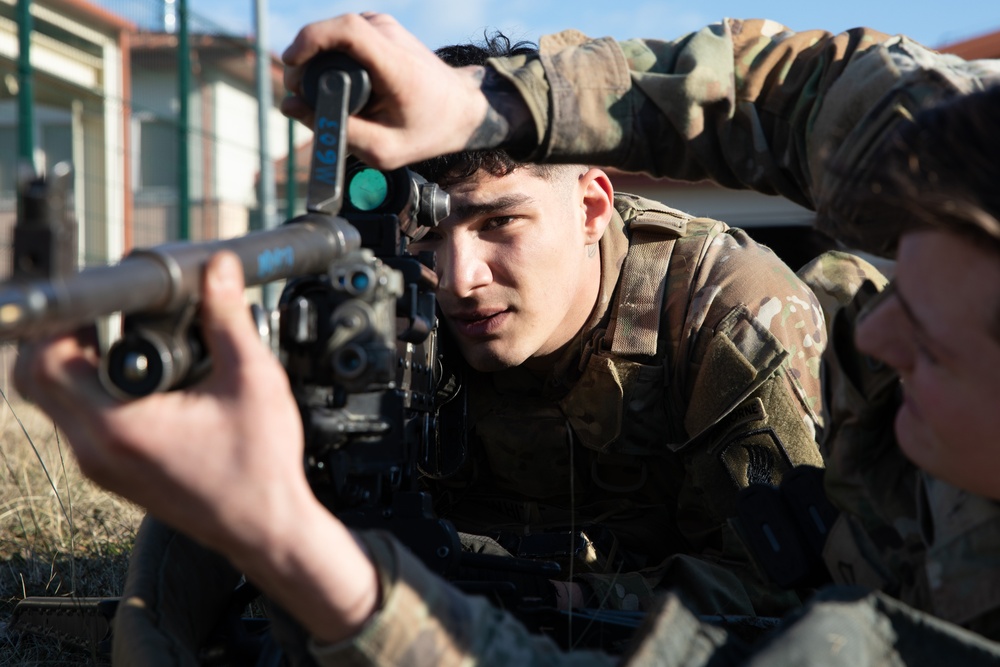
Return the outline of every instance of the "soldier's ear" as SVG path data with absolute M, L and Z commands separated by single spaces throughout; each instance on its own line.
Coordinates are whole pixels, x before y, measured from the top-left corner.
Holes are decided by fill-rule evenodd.
M 609 177 L 603 170 L 596 168 L 591 168 L 579 178 L 583 194 L 582 205 L 585 238 L 587 245 L 597 243 L 601 238 L 611 219 L 614 209 L 614 191 Z

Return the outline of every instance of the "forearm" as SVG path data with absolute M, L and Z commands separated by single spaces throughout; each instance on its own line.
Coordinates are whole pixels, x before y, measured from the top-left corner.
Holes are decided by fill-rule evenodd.
M 466 74 L 479 82 L 480 89 L 488 104 L 486 115 L 467 142 L 465 150 L 487 149 L 502 145 L 511 153 L 518 154 L 530 151 L 537 140 L 537 133 L 528 108 L 515 86 L 493 68 L 476 66 L 465 68 Z
M 475 664 L 607 665 L 614 661 L 600 652 L 563 652 L 548 636 L 531 634 L 523 624 L 482 597 L 465 595 L 433 574 L 387 533 L 370 532 L 353 535 L 320 504 L 306 504 L 294 521 L 287 521 L 257 546 L 239 550 L 245 557 L 234 556 L 234 564 L 278 605 L 298 621 L 311 636 L 310 649 L 320 664 L 441 666 Z
M 438 666 L 492 664 L 601 666 L 615 663 L 611 656 L 595 651 L 563 651 L 548 637 L 531 633 L 511 615 L 491 604 L 485 597 L 465 595 L 431 573 L 411 554 L 385 533 L 372 532 L 359 535 L 379 574 L 382 596 L 381 607 L 360 632 L 348 641 L 332 646 L 322 646 L 317 642 L 311 648 L 319 664 Z
M 531 158 L 546 161 L 588 162 L 686 180 L 711 179 L 727 187 L 751 188 L 770 194 L 780 194 L 810 207 L 816 200 L 815 186 L 830 150 L 840 144 L 905 76 L 900 66 L 935 66 L 944 59 L 908 41 L 861 28 L 836 35 L 821 31 L 792 32 L 773 22 L 727 20 L 673 41 L 588 39 L 572 31 L 543 38 L 539 58 L 494 60 L 492 65 L 517 87 L 530 111 L 537 139 Z M 859 136 L 848 149 L 863 155 L 885 127 L 876 123 L 877 135 Z

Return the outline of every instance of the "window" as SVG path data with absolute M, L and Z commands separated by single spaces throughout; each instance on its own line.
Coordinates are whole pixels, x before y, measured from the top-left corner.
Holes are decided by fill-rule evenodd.
M 139 188 L 176 188 L 177 178 L 177 129 L 175 123 L 157 118 L 140 119 L 139 127 L 138 148 L 139 176 L 137 184 Z
M 73 151 L 72 128 L 69 123 L 52 123 L 41 126 L 42 143 L 45 159 L 46 170 L 50 170 L 59 162 L 73 162 Z M 80 169 L 81 165 L 73 164 L 74 169 Z
M 12 198 L 16 195 L 17 181 L 18 149 L 18 140 L 17 127 L 5 126 L 0 126 L 0 197 L 7 198 Z

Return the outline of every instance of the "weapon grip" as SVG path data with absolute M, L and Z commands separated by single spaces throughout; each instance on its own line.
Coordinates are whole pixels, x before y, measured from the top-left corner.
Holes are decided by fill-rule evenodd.
M 371 85 L 367 72 L 355 61 L 342 53 L 326 52 L 313 59 L 307 64 L 303 85 L 303 90 L 306 100 L 315 110 L 313 146 L 306 207 L 311 212 L 337 216 L 342 206 L 347 145 L 346 126 L 349 115 L 362 109 L 370 96 Z
M 345 54 L 331 51 L 319 54 L 307 63 L 303 81 L 303 92 L 306 102 L 315 109 L 323 75 L 332 71 L 341 71 L 347 74 L 350 84 L 348 107 L 348 114 L 354 114 L 360 111 L 367 102 L 371 91 L 371 83 L 367 72 L 356 61 Z

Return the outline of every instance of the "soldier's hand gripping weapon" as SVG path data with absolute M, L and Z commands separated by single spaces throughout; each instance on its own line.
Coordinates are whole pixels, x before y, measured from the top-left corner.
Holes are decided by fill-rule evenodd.
M 305 86 L 317 109 L 306 212 L 278 227 L 231 239 L 197 243 L 174 243 L 133 251 L 118 264 L 75 271 L 75 226 L 69 215 L 68 167 L 59 166 L 46 178 L 27 178 L 21 189 L 21 206 L 15 232 L 13 276 L 0 286 L 0 340 L 12 341 L 77 330 L 111 314 L 121 314 L 121 329 L 101 358 L 101 379 L 110 392 L 127 399 L 185 386 L 200 378 L 210 365 L 198 328 L 201 274 L 208 257 L 225 248 L 240 258 L 248 287 L 285 279 L 275 316 L 255 307 L 258 326 L 285 366 L 305 426 L 307 470 L 316 493 L 349 526 L 376 526 L 393 532 L 439 573 L 455 565 L 461 549 L 453 527 L 431 515 L 429 498 L 417 490 L 418 465 L 434 466 L 439 447 L 435 407 L 440 376 L 432 258 L 407 255 L 407 244 L 448 215 L 448 195 L 407 168 L 387 172 L 371 169 L 346 155 L 346 126 L 349 114 L 363 107 L 370 89 L 367 73 L 343 55 L 326 54 L 309 65 Z M 24 601 L 15 612 L 13 627 L 99 644 L 107 639 L 107 620 L 114 608 L 113 602 L 46 599 Z

